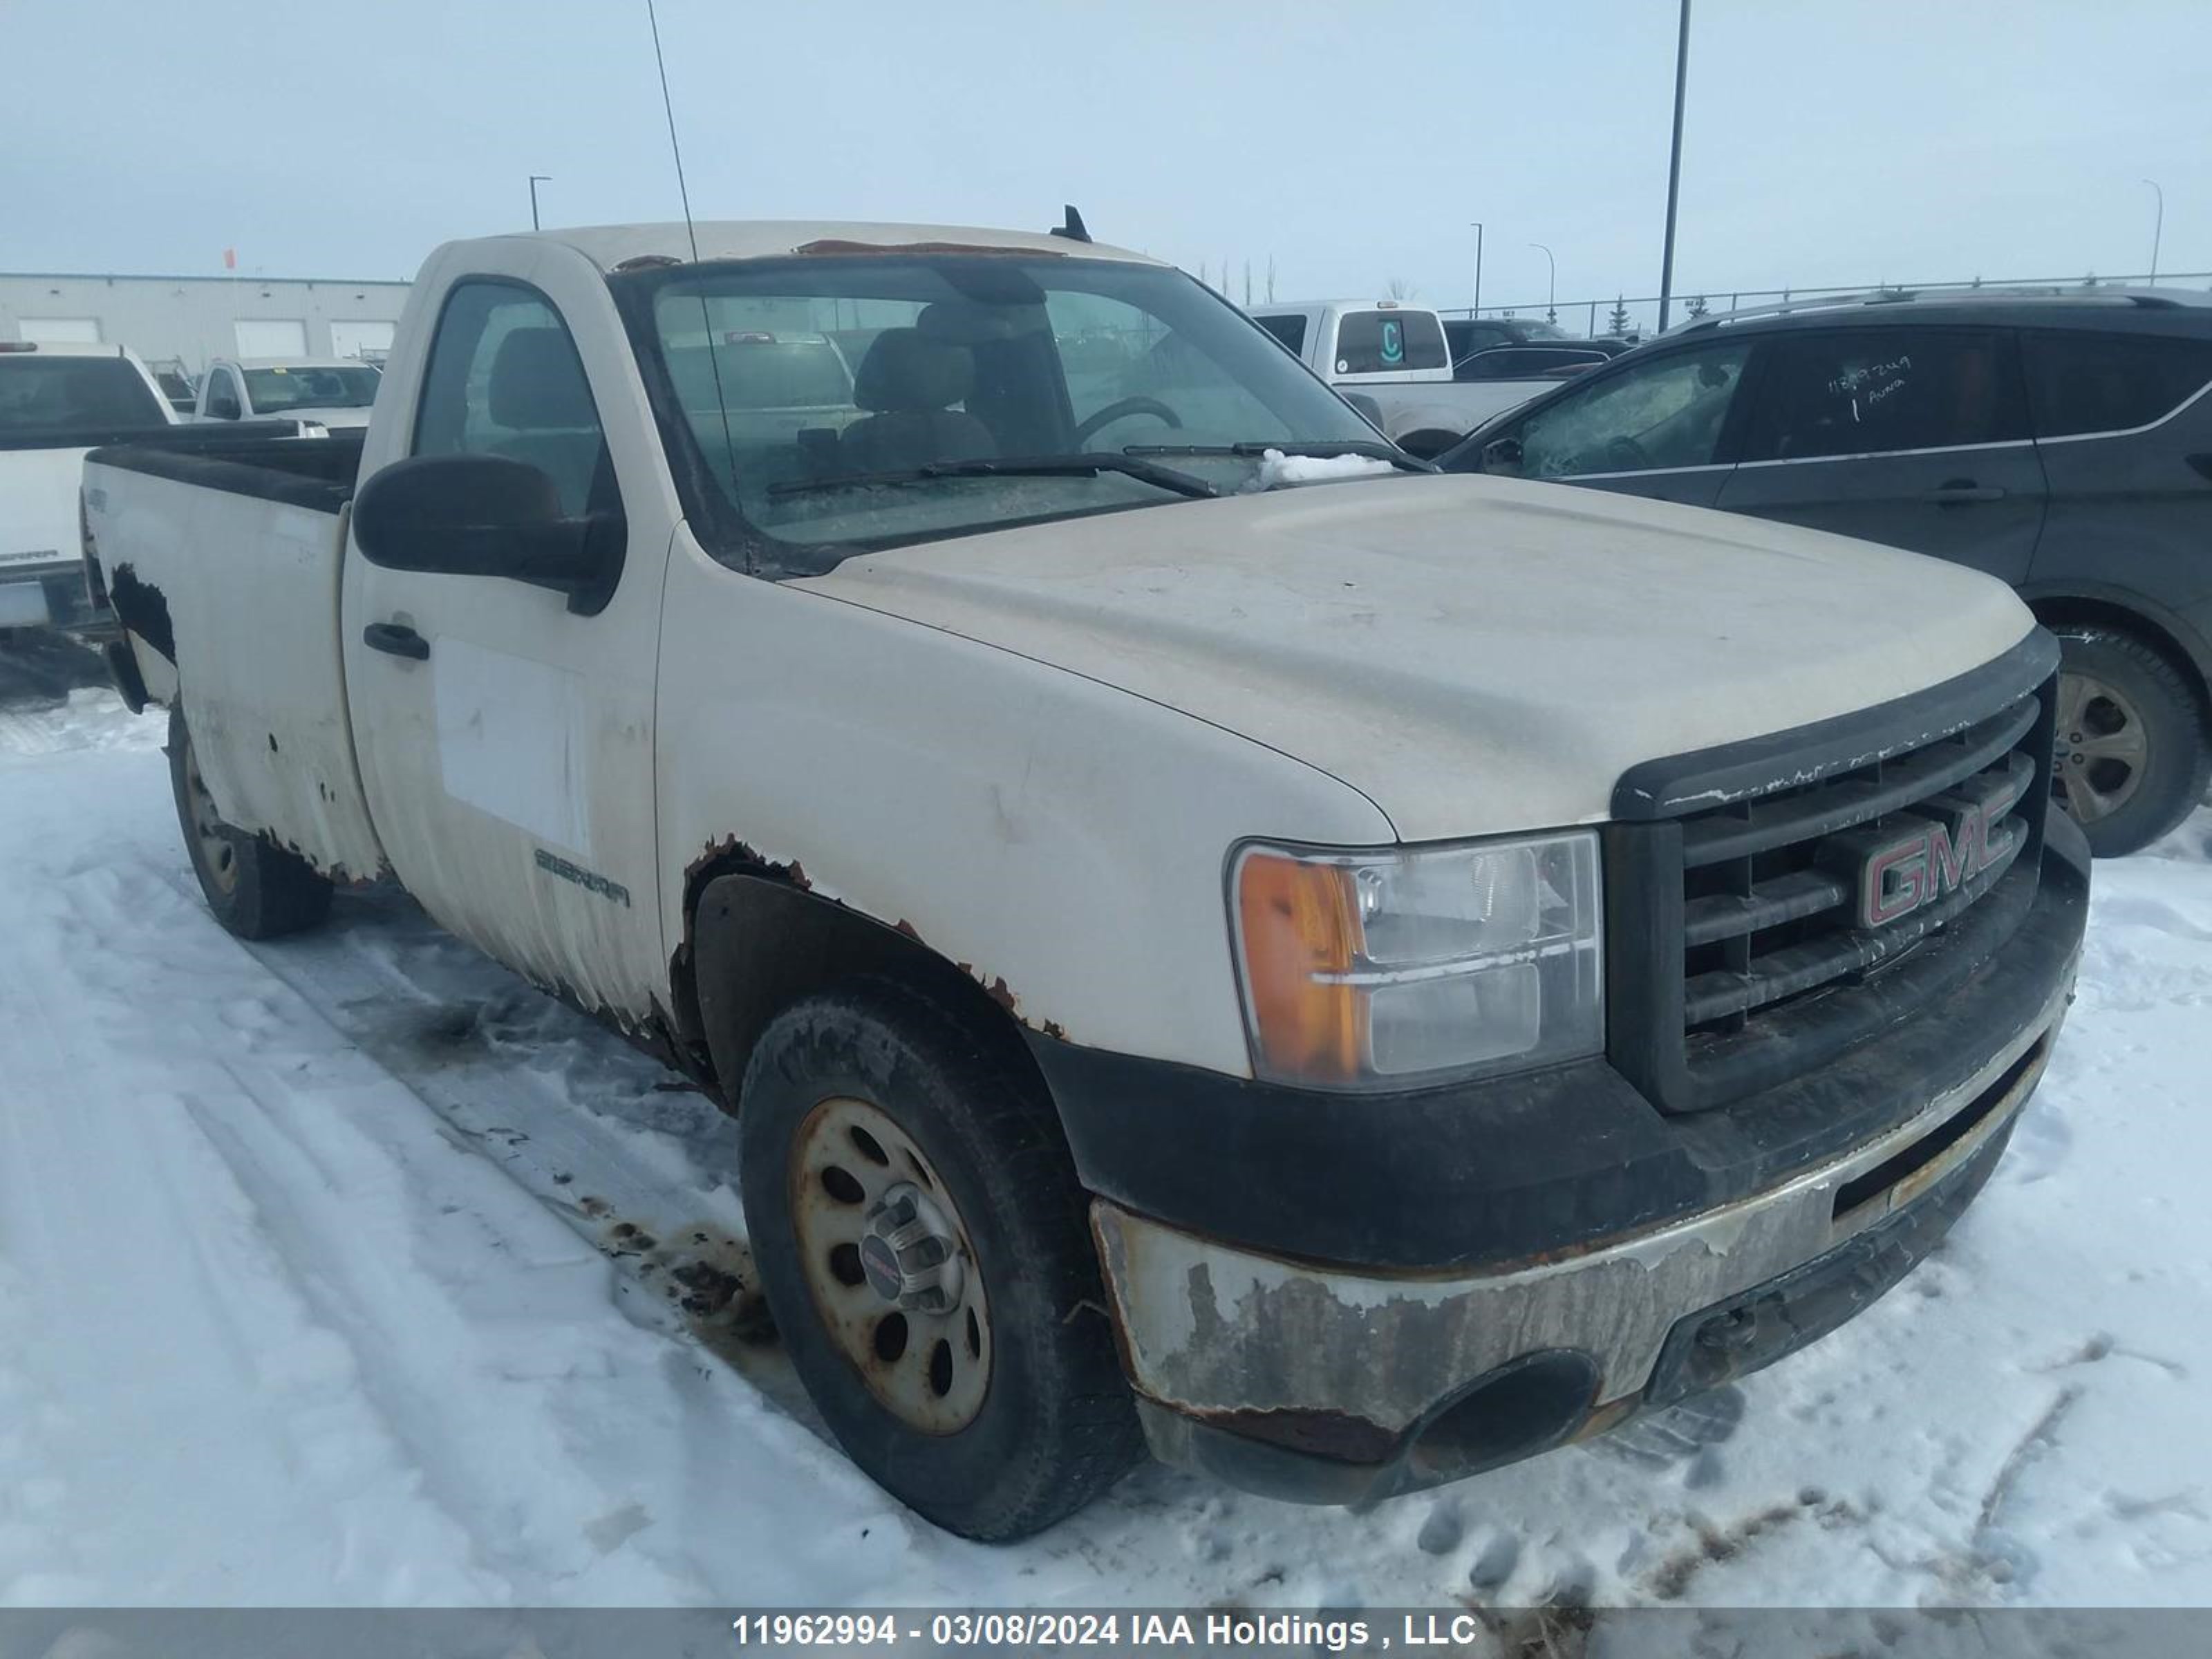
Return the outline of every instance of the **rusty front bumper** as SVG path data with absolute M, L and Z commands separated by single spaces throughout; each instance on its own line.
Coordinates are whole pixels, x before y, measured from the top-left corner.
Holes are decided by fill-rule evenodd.
M 1257 1255 L 1158 1224 L 1101 1199 L 1091 1213 L 1124 1358 L 1156 1455 L 1275 1497 L 1322 1503 L 1360 1503 L 1458 1478 L 1615 1426 L 1637 1411 L 1756 1369 L 1834 1328 L 1888 1288 L 1934 1246 L 1986 1178 L 2042 1071 L 2072 991 L 2071 963 L 2040 1014 L 1966 1080 L 1891 1132 L 1752 1197 L 1585 1249 L 1455 1275 L 1367 1273 Z

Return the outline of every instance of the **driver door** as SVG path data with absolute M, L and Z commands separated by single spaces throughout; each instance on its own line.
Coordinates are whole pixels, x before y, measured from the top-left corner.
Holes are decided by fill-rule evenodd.
M 419 374 L 407 454 L 495 454 L 536 466 L 554 482 L 564 514 L 624 513 L 627 538 L 619 582 L 604 610 L 579 615 L 563 593 L 497 575 L 394 569 L 371 562 L 356 543 L 345 564 L 344 653 L 360 764 L 383 846 L 399 879 L 437 921 L 544 988 L 562 990 L 585 1006 L 643 1016 L 667 984 L 655 878 L 654 687 L 661 590 L 670 528 L 640 467 L 643 434 L 610 434 L 600 411 L 635 408 L 622 381 L 629 367 L 603 289 L 567 301 L 578 316 L 596 301 L 595 361 L 580 352 L 556 300 L 564 272 L 548 271 L 544 289 L 506 277 L 463 277 L 448 289 Z
M 1565 482 L 1694 506 L 1711 507 L 1718 500 L 1739 450 L 1755 349 L 1752 341 L 1714 340 L 1590 372 L 1486 440 L 1477 460 L 1486 473 Z

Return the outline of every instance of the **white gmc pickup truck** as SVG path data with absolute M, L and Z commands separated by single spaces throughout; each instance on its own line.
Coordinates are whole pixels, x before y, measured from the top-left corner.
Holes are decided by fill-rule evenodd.
M 179 820 L 208 904 L 234 932 L 263 939 L 321 920 L 335 884 L 393 876 L 446 927 L 656 1050 L 738 1115 L 748 1227 L 774 1320 L 827 1425 L 862 1468 L 927 1517 L 984 1540 L 1032 1533 L 1103 1491 L 1143 1449 L 1277 1496 L 1360 1504 L 1527 1457 L 1771 1362 L 1861 1310 L 1932 1247 L 1984 1182 L 2050 1054 L 2075 976 L 2089 868 L 2078 833 L 2047 810 L 2056 647 L 2005 586 L 1957 567 L 1765 522 L 1419 468 L 1221 299 L 1165 265 L 1066 234 L 830 223 L 676 225 L 547 232 L 449 244 L 421 271 L 367 434 L 189 454 L 154 444 L 97 451 L 84 469 L 88 576 L 128 632 L 113 666 L 127 697 L 167 704 Z
M 1441 455 L 1477 427 L 1558 385 L 1555 373 L 1521 378 L 1461 378 L 1451 357 L 1444 325 L 1436 311 L 1388 299 L 1280 303 L 1254 309 L 1253 319 L 1333 387 L 1373 405 L 1386 434 L 1408 453 L 1426 460 Z

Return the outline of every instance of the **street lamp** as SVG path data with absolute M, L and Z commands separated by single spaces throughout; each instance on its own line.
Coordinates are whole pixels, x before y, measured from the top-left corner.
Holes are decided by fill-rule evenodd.
M 2141 180 L 2154 191 L 2156 200 L 2156 216 L 2154 222 L 2154 241 L 2148 285 L 2154 287 L 2156 283 L 2160 239 L 2162 234 L 2163 198 L 2162 189 L 2156 181 L 2145 179 Z
M 539 182 L 552 182 L 552 176 L 531 174 L 529 180 L 533 232 L 540 228 L 537 186 Z
M 1547 259 L 1547 321 L 1556 325 L 1556 269 L 1553 252 L 1547 246 L 1532 242 L 1527 246 L 1545 252 Z
M 1476 234 L 1473 300 L 1470 319 L 1479 316 L 1484 227 L 1481 222 L 1469 222 Z
M 1657 330 L 1663 334 L 1668 324 L 1671 294 L 1690 21 L 1690 0 L 1680 0 L 1673 125 Z

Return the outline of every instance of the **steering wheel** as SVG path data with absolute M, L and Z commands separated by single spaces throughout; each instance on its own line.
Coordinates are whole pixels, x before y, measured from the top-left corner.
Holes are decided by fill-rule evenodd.
M 1139 395 L 1121 398 L 1098 410 L 1075 428 L 1074 436 L 1079 447 L 1085 446 L 1095 433 L 1115 421 L 1137 414 L 1148 414 L 1158 418 L 1171 428 L 1181 429 L 1183 423 L 1172 408 L 1153 398 Z
M 1604 460 L 1613 469 L 1625 471 L 1645 469 L 1649 465 L 1648 454 L 1635 440 L 1624 436 L 1615 436 L 1608 441 L 1604 448 Z

